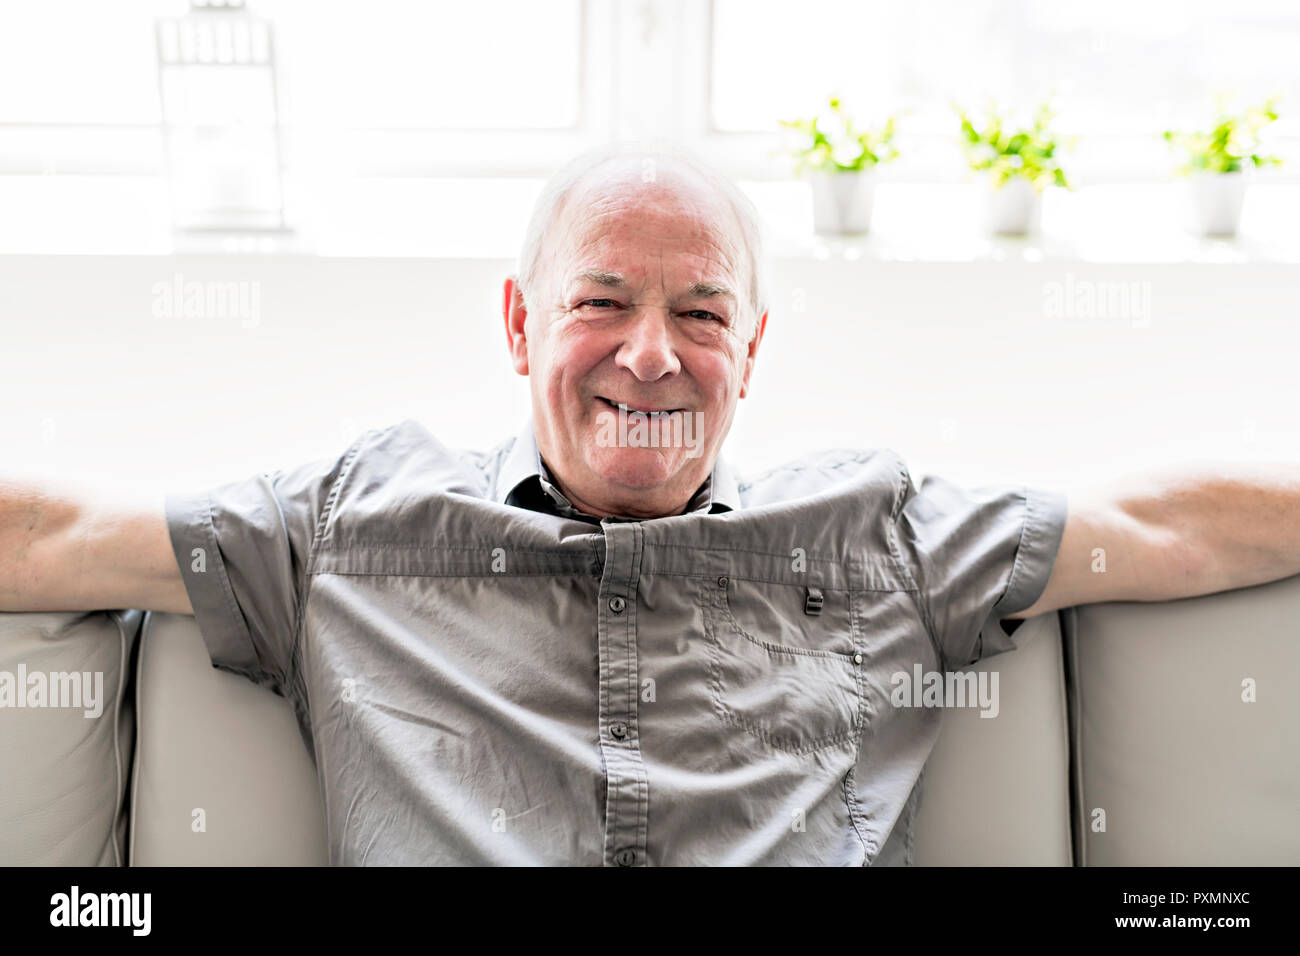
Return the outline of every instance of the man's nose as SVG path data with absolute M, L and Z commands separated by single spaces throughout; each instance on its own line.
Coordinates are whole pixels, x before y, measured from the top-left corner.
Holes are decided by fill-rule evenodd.
M 626 335 L 616 354 L 616 364 L 629 370 L 641 381 L 652 382 L 679 371 L 681 366 L 674 347 L 670 315 L 666 308 L 656 307 L 642 307 L 625 327 Z

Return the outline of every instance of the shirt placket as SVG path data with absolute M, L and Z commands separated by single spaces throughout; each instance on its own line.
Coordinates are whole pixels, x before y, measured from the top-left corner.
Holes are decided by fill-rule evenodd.
M 640 523 L 626 523 L 604 520 L 605 558 L 598 599 L 599 633 L 599 736 L 606 776 L 604 864 L 622 866 L 643 865 L 646 861 L 648 781 L 640 749 L 638 694 L 637 598 L 644 535 Z

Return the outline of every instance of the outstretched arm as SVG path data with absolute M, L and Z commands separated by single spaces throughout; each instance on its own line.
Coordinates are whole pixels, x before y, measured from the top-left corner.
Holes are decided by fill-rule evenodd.
M 1032 607 L 1008 617 L 1025 618 L 1069 606 L 1107 601 L 1151 601 L 1170 600 L 1249 586 L 1300 574 L 1300 463 L 1237 464 L 1204 462 L 1179 466 L 1128 477 L 1069 497 L 1069 512 L 1057 558 L 1044 593 Z
M 0 611 L 41 611 L 139 609 L 193 613 L 172 549 L 161 500 L 129 501 L 116 496 L 93 495 L 84 490 L 57 486 L 52 482 L 0 478 Z

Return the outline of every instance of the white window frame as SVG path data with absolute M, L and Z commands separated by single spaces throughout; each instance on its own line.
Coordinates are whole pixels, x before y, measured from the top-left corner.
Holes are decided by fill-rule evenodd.
M 715 0 L 580 0 L 580 108 L 577 123 L 564 129 L 358 129 L 324 132 L 283 125 L 284 162 L 291 178 L 310 165 L 312 154 L 353 157 L 345 168 L 352 175 L 390 177 L 545 177 L 580 151 L 615 138 L 682 144 L 736 179 L 789 180 L 790 168 L 772 155 L 782 145 L 780 132 L 724 132 L 713 123 L 711 96 Z M 161 124 L 100 124 L 0 123 L 0 174 L 165 175 Z M 1084 131 L 1078 157 L 1067 159 L 1067 171 L 1074 182 L 1168 182 L 1173 162 L 1152 161 L 1165 155 L 1149 138 Z M 952 135 L 910 133 L 913 143 L 935 158 L 927 161 L 914 154 L 881 168 L 882 179 L 910 182 L 957 182 L 969 178 Z M 1286 117 L 1277 124 L 1277 147 L 1300 156 L 1300 118 Z M 1300 182 L 1300 162 L 1266 173 L 1275 182 Z
M 683 97 L 676 136 L 717 167 L 738 179 L 760 180 L 785 180 L 793 178 L 788 167 L 773 161 L 771 153 L 780 149 L 783 141 L 780 132 L 744 132 L 718 129 L 712 115 L 713 35 L 715 0 L 642 0 L 646 3 L 677 11 L 678 38 L 684 61 L 691 66 L 691 82 L 700 95 Z M 1086 131 L 1080 134 L 1080 147 L 1087 152 L 1072 159 L 1068 152 L 1064 162 L 1073 182 L 1078 184 L 1168 182 L 1176 159 L 1156 137 Z M 970 178 L 957 146 L 955 121 L 952 134 L 909 132 L 912 143 L 940 156 L 951 146 L 953 161 L 918 161 L 914 155 L 881 167 L 881 179 L 905 182 L 960 182 Z M 1274 144 L 1276 149 L 1300 158 L 1300 118 L 1290 114 L 1277 121 Z M 1265 173 L 1271 182 L 1300 183 L 1300 161 Z M 1159 158 L 1150 163 L 1133 159 L 1144 156 Z M 1288 103 L 1289 113 L 1294 114 L 1300 103 Z
M 610 137 L 616 92 L 614 39 L 620 10 L 603 0 L 580 0 L 579 13 L 581 59 L 578 84 L 580 100 L 578 119 L 571 127 L 553 129 L 430 128 L 317 130 L 283 122 L 281 131 L 290 177 L 295 172 L 294 154 L 323 147 L 352 158 L 345 171 L 358 176 L 439 176 L 476 177 L 545 175 L 573 155 Z M 39 175 L 48 174 L 166 176 L 163 123 L 0 123 L 0 174 Z

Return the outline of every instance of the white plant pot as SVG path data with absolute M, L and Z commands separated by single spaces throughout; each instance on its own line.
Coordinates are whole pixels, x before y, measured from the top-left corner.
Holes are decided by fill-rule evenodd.
M 1186 186 L 1187 202 L 1191 220 L 1189 225 L 1193 231 L 1203 236 L 1231 236 L 1237 234 L 1242 210 L 1246 185 L 1244 172 L 1239 171 L 1227 173 L 1197 173 L 1190 176 Z
M 1001 187 L 995 185 L 991 175 L 983 178 L 983 221 L 986 232 L 997 235 L 1023 235 L 1040 232 L 1041 226 L 1042 195 L 1027 179 L 1017 176 L 1010 177 Z
M 853 172 L 835 172 L 813 171 L 806 174 L 812 189 L 813 198 L 814 232 L 824 235 L 849 235 L 862 234 L 869 231 L 876 177 L 872 169 Z

